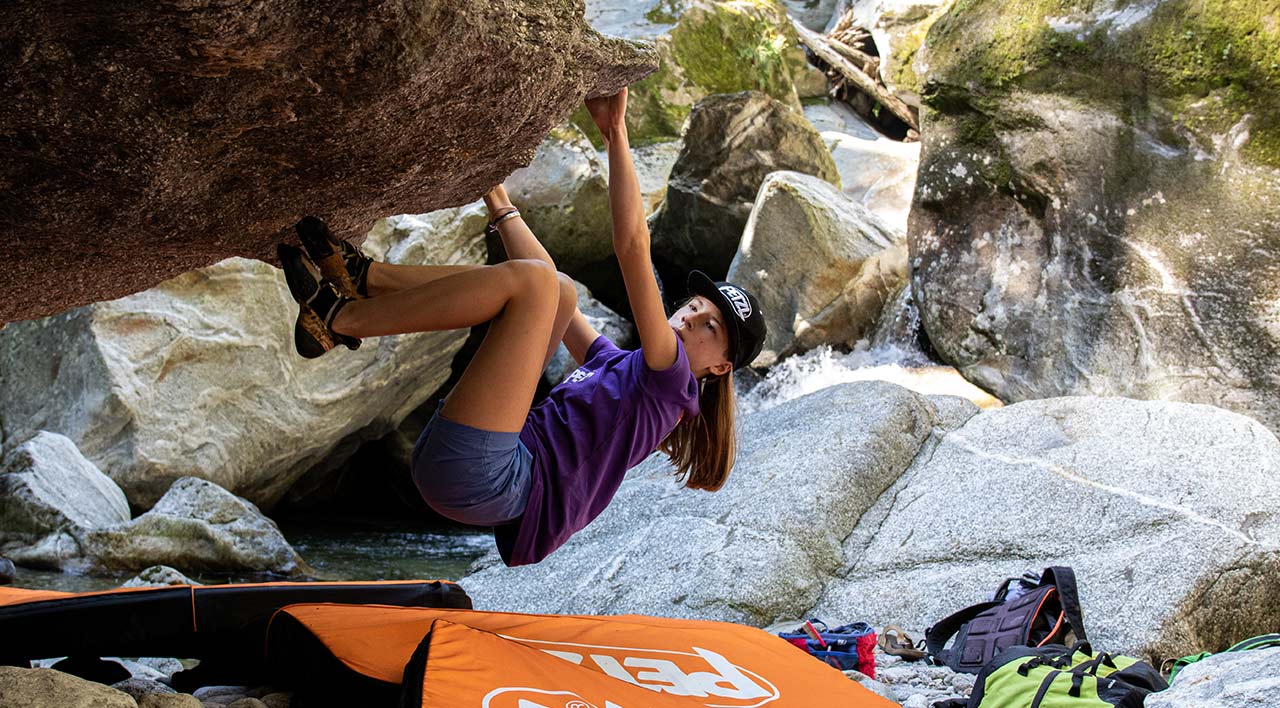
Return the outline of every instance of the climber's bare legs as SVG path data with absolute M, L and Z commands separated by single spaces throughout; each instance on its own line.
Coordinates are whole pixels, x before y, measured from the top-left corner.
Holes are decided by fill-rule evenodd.
M 523 259 L 462 270 L 395 293 L 348 302 L 333 320 L 332 327 L 338 333 L 359 337 L 463 328 L 490 321 L 489 331 L 458 383 L 447 398 L 442 413 L 449 420 L 482 429 L 499 432 L 517 432 L 522 428 L 545 363 L 545 353 L 557 324 L 557 312 L 563 290 L 554 270 L 542 261 Z
M 375 261 L 370 264 L 366 282 L 366 287 L 369 297 L 377 297 L 429 283 L 435 280 L 459 273 L 484 267 L 480 265 L 406 265 L 392 264 Z

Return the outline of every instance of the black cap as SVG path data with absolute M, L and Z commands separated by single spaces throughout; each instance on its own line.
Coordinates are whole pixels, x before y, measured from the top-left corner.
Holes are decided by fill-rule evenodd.
M 690 294 L 703 296 L 715 303 L 722 313 L 730 342 L 730 351 L 734 369 L 741 369 L 749 365 L 759 354 L 763 346 L 767 329 L 764 317 L 756 298 L 740 287 L 724 281 L 713 281 L 703 272 L 695 270 L 689 274 L 687 284 Z

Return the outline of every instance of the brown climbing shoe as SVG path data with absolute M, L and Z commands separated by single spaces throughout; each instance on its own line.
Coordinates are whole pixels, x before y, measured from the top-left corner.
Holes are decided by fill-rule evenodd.
M 335 347 L 334 334 L 324 326 L 323 321 L 308 307 L 300 304 L 299 314 L 295 322 L 294 337 L 295 350 L 303 357 L 308 359 L 317 358 Z
M 362 254 L 354 245 L 333 235 L 323 220 L 313 216 L 306 216 L 296 224 L 294 228 L 307 254 L 319 268 L 323 277 L 334 281 L 340 293 L 349 298 L 367 297 L 367 276 L 372 259 Z
M 299 315 L 295 323 L 294 336 L 295 349 L 305 358 L 317 358 L 340 343 L 352 350 L 359 348 L 362 340 L 333 332 L 331 323 L 343 306 L 352 300 L 339 293 L 333 281 L 322 277 L 316 265 L 310 262 L 300 249 L 281 244 L 277 250 L 291 295 L 299 305 Z

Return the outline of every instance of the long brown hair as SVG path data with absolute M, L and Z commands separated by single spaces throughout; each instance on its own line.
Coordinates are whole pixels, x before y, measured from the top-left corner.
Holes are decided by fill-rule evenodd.
M 721 376 L 709 379 L 702 385 L 699 397 L 700 411 L 699 415 L 682 419 L 657 448 L 668 456 L 677 469 L 676 475 L 687 487 L 715 492 L 724 484 L 734 464 L 736 453 L 735 404 L 733 376 L 731 371 Z

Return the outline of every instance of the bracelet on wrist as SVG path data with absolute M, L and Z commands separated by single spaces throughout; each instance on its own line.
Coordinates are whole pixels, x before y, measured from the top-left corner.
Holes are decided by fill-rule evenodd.
M 520 211 L 513 207 L 511 209 L 490 221 L 487 227 L 486 231 L 496 231 L 499 224 L 513 218 L 520 217 Z

